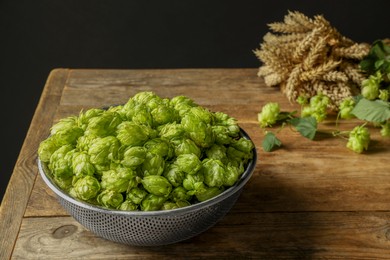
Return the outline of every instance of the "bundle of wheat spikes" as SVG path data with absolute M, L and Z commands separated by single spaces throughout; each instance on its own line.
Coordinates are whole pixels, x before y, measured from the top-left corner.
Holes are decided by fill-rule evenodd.
M 322 15 L 317 15 L 312 19 L 299 12 L 289 12 L 284 18 L 284 22 L 276 22 L 268 25 L 273 32 L 269 32 L 263 37 L 264 41 L 254 53 L 262 63 L 257 75 L 263 77 L 267 86 L 279 86 L 290 101 L 294 101 L 301 95 L 311 97 L 319 93 L 327 95 L 332 101 L 330 108 L 336 110 L 340 102 L 345 98 L 360 93 L 360 86 L 363 79 L 365 79 L 364 75 L 359 69 L 359 62 L 369 53 L 370 45 L 365 43 L 356 43 L 340 34 Z

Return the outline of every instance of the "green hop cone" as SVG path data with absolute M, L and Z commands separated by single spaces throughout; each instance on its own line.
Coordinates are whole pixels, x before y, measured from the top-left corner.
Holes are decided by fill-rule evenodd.
M 192 205 L 187 201 L 177 201 L 175 202 L 171 201 L 167 201 L 162 205 L 161 210 L 169 210 L 185 207 Z
M 77 197 L 78 198 L 84 200 L 89 200 L 96 197 L 101 188 L 99 181 L 95 178 L 91 176 L 84 176 L 86 177 L 79 178 L 74 185 L 74 193 Z
M 260 127 L 264 128 L 266 127 L 270 127 L 276 123 L 280 112 L 280 107 L 278 103 L 270 102 L 263 106 L 261 111 L 258 115 L 258 120 L 260 124 Z
M 101 205 L 108 208 L 117 209 L 121 205 L 124 200 L 123 199 L 123 195 L 120 193 L 116 191 L 108 190 L 103 190 L 97 197 L 97 202 Z
M 164 105 L 160 104 L 162 105 L 159 105 L 151 111 L 152 118 L 153 120 L 153 124 L 156 126 L 160 125 L 164 125 L 168 123 L 177 122 L 179 121 L 179 114 L 174 108 Z
M 216 125 L 212 125 L 214 126 L 211 126 L 213 132 L 215 136 L 215 143 L 218 144 L 222 145 L 226 145 L 231 143 L 233 139 L 230 135 L 229 128 L 225 126 Z
M 380 132 L 381 136 L 386 137 L 390 137 L 390 123 L 389 121 L 385 121 L 387 122 L 383 124 L 382 123 Z
M 220 161 L 224 163 L 224 164 L 228 162 L 227 153 L 226 155 L 227 150 L 225 146 L 216 144 L 215 144 L 208 149 L 205 152 L 207 156 L 207 158 L 220 160 Z
M 227 149 L 227 156 L 229 160 L 229 163 L 234 163 L 234 165 L 240 165 L 241 163 L 245 163 L 250 159 L 251 159 L 253 155 L 254 154 L 250 153 L 249 154 L 239 150 L 231 146 L 230 145 Z
M 101 137 L 105 137 L 114 134 L 118 125 L 122 122 L 122 120 L 119 114 L 114 112 L 105 111 L 99 116 L 92 117 L 89 121 L 85 131 L 86 136 L 87 135 L 91 135 Z
M 50 136 L 50 137 L 41 142 L 38 149 L 38 155 L 41 161 L 44 162 L 49 162 L 52 155 L 60 146 L 56 143 L 55 138 L 52 137 L 54 136 Z
M 236 141 L 235 141 L 231 144 L 231 148 L 232 147 L 249 155 L 250 155 L 252 150 L 254 147 L 254 145 L 252 141 L 242 137 Z
M 302 106 L 307 105 L 308 103 L 308 98 L 306 96 L 302 95 L 301 95 L 297 98 L 296 102 Z
M 183 128 L 191 139 L 196 143 L 196 145 L 202 148 L 209 147 L 215 142 L 215 137 L 214 133 L 210 124 L 205 122 L 208 118 L 207 116 L 204 120 L 200 116 L 193 113 L 187 113 L 182 119 L 181 124 Z
M 167 201 L 165 202 L 164 203 L 161 208 L 161 210 L 170 210 L 179 208 L 175 202 Z
M 138 205 L 133 203 L 133 202 L 129 200 L 125 200 L 123 203 L 122 202 L 118 208 L 119 210 L 128 211 L 137 211 L 138 209 Z
M 184 154 L 195 154 L 199 159 L 201 155 L 201 150 L 195 143 L 195 142 L 190 139 L 186 138 L 174 138 L 170 141 L 174 144 L 174 152 L 176 156 L 178 156 Z
M 233 118 L 224 113 L 220 112 L 216 112 L 214 113 L 215 121 L 215 125 L 218 126 L 224 126 L 226 130 L 228 135 L 232 137 L 236 137 L 239 135 L 240 129 L 235 118 Z
M 149 111 L 148 107 L 144 104 L 139 104 L 134 107 L 132 112 L 131 121 L 136 124 L 139 125 L 152 126 L 153 124 L 153 119 L 151 114 Z
M 185 96 L 178 96 L 174 97 L 170 100 L 169 105 L 175 109 L 178 113 L 180 117 L 181 117 L 186 114 L 192 109 L 190 108 L 197 106 L 194 102 L 194 101 L 189 98 Z
M 76 148 L 80 151 L 88 151 L 90 147 L 90 146 L 94 139 L 98 138 L 98 137 L 91 135 L 82 135 L 84 136 L 80 136 L 77 141 Z
M 151 175 L 149 176 L 145 176 L 142 180 L 141 182 L 143 186 L 148 192 L 157 196 L 167 196 L 171 193 L 172 189 L 172 186 L 166 178 L 162 176 L 155 175 Z
M 53 135 L 66 129 L 71 128 L 75 126 L 78 126 L 78 118 L 75 116 L 72 116 L 68 117 L 61 119 L 50 128 L 50 134 Z
M 59 122 L 52 126 L 50 131 L 52 138 L 54 138 L 58 146 L 70 144 L 74 145 L 79 137 L 83 135 L 84 132 L 82 128 L 79 127 L 79 122 L 77 117 L 73 116 L 72 116 L 60 120 Z
M 356 104 L 353 98 L 346 98 L 340 103 L 339 110 L 339 114 L 340 118 L 345 119 L 350 119 L 356 117 L 351 113 Z
M 379 99 L 380 99 L 384 101 L 388 101 L 389 99 L 389 90 L 387 89 L 380 89 L 379 92 L 379 97 L 378 95 Z
M 224 189 L 223 188 L 213 187 L 208 187 L 203 183 L 199 183 L 195 189 L 195 195 L 199 202 L 200 201 L 205 201 L 210 199 L 218 195 L 223 192 Z
M 369 78 L 362 81 L 362 86 L 361 93 L 364 98 L 371 100 L 378 98 L 379 94 L 379 93 L 380 84 L 382 80 L 382 75 L 380 71 L 376 71 L 378 72 L 374 75 L 370 75 Z
M 108 137 L 100 138 L 96 138 L 91 141 L 90 146 L 88 150 L 88 155 L 89 153 L 91 163 L 93 164 L 102 165 L 106 164 L 111 161 L 115 161 L 118 160 L 120 143 L 119 143 L 118 139 L 113 136 L 106 136 Z
M 163 103 L 163 99 L 157 95 L 153 92 L 149 91 L 143 91 L 145 92 L 140 92 L 134 95 L 132 99 L 136 104 L 145 104 L 149 109 L 153 109 L 154 108 L 160 104 Z
M 232 165 L 229 163 L 226 167 L 225 176 L 224 181 L 225 179 L 224 186 L 232 186 L 236 183 L 238 179 L 244 171 L 244 168 L 241 163 L 241 165 L 237 167 Z
M 330 100 L 329 97 L 321 93 L 310 98 L 310 101 L 308 106 L 304 106 L 302 110 L 301 115 L 303 117 L 307 117 L 311 116 L 315 118 L 317 122 L 321 122 L 326 118 L 328 105 L 330 104 Z
M 165 158 L 169 159 L 173 157 L 174 153 L 174 149 L 172 145 L 167 141 L 163 139 L 159 138 L 155 138 L 147 141 L 144 145 L 148 152 L 159 155 L 164 158 Z
M 175 122 L 172 123 L 169 123 L 161 126 L 157 128 L 158 129 L 160 138 L 161 138 L 165 140 L 171 140 L 174 138 L 182 138 L 185 132 L 182 125 Z
M 177 201 L 187 201 L 191 200 L 192 195 L 189 195 L 187 190 L 182 186 L 180 186 L 173 189 L 170 195 L 171 199 L 176 202 Z
M 164 170 L 163 175 L 171 184 L 172 186 L 176 187 L 181 186 L 184 179 L 186 175 L 186 173 L 180 170 L 178 166 L 174 164 L 171 164 Z
M 206 184 L 210 187 L 220 187 L 224 185 L 225 181 L 225 172 L 226 170 L 224 165 L 221 161 L 214 159 L 207 158 L 202 161 L 203 166 L 204 182 Z
M 137 205 L 141 204 L 142 200 L 146 197 L 148 193 L 145 189 L 139 187 L 135 187 L 131 189 L 130 189 L 127 194 L 127 200 L 129 200 L 133 202 L 133 203 Z
M 194 174 L 199 171 L 202 167 L 202 164 L 197 155 L 193 154 L 182 154 L 177 157 L 174 163 L 179 169 L 180 170 L 188 174 Z
M 58 178 L 64 178 L 71 177 L 73 174 L 71 167 L 71 156 L 74 152 L 73 146 L 71 145 L 64 145 L 58 149 L 51 155 L 48 167 L 51 171 L 54 176 Z
M 198 183 L 202 183 L 204 180 L 204 175 L 202 171 L 199 171 L 195 174 L 187 174 L 183 181 L 183 186 L 186 190 L 191 191 L 195 189 L 195 187 Z
M 188 114 L 189 115 L 192 117 L 209 125 L 212 125 L 214 122 L 214 117 L 212 113 L 207 109 L 203 107 L 199 106 L 195 106 L 197 107 L 192 107 Z
M 93 176 L 95 169 L 93 165 L 90 161 L 90 157 L 87 153 L 83 151 L 84 152 L 77 152 L 73 155 L 72 160 L 72 166 L 73 172 L 77 177 L 90 175 Z
M 70 192 L 71 189 L 72 191 L 73 178 L 74 180 L 73 176 L 69 177 L 59 178 L 54 176 L 54 181 L 61 189 L 65 191 Z
M 125 151 L 123 155 L 123 158 L 121 162 L 124 166 L 131 168 L 135 168 L 143 163 L 145 160 L 147 152 L 145 148 L 140 146 L 136 146 L 132 147 L 128 147 Z
M 361 126 L 357 126 L 350 132 L 348 142 L 346 146 L 353 151 L 357 153 L 362 153 L 363 151 L 368 149 L 368 147 L 370 140 L 370 134 L 367 128 L 363 125 Z
M 149 138 L 148 133 L 144 131 L 145 129 L 140 125 L 138 125 L 132 122 L 126 121 L 124 121 L 118 126 L 117 135 L 118 140 L 124 145 L 129 146 L 140 146 L 144 144 Z
M 80 136 L 82 136 L 84 132 L 83 131 L 80 127 L 76 126 L 74 126 L 58 131 L 53 136 L 58 144 L 61 145 L 72 144 L 76 144 L 76 142 Z
M 167 199 L 167 198 L 163 196 L 159 196 L 152 194 L 148 194 L 142 202 L 141 205 L 141 210 L 146 211 L 153 211 L 160 210 Z
M 153 154 L 148 152 L 143 163 L 140 168 L 144 176 L 155 175 L 160 175 L 164 172 L 165 166 L 165 161 L 163 157 L 157 154 Z
M 79 117 L 79 123 L 82 129 L 85 130 L 86 130 L 87 127 L 91 118 L 96 117 L 97 117 L 103 114 L 104 110 L 95 108 L 91 108 L 93 109 L 86 110 L 85 112 L 81 111 Z
M 135 173 L 129 168 L 121 167 L 119 166 L 114 169 L 111 169 L 107 171 L 104 171 L 101 177 L 101 185 L 103 189 L 107 189 L 121 193 L 126 191 L 129 187 L 131 179 L 135 177 Z

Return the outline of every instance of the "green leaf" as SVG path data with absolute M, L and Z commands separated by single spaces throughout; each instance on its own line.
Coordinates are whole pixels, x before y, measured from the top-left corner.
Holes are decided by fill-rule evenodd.
M 317 129 L 317 122 L 315 118 L 310 116 L 309 117 L 305 117 L 301 118 L 299 117 L 291 119 L 290 122 L 296 129 L 301 135 L 311 140 L 313 140 L 315 136 Z
M 390 117 L 390 103 L 385 101 L 379 100 L 377 100 L 371 101 L 364 98 L 358 102 L 354 108 L 351 113 L 357 117 L 359 119 L 374 122 L 380 123 L 385 121 L 389 119 Z
M 281 142 L 275 135 L 275 134 L 271 132 L 267 132 L 267 133 L 264 138 L 262 144 L 263 150 L 267 152 L 271 152 L 275 147 L 276 146 L 280 147 L 282 143 Z
M 381 59 L 382 60 L 377 60 L 375 63 L 375 69 L 380 69 L 380 68 L 385 62 L 385 60 Z
M 360 67 L 363 71 L 370 72 L 375 70 L 375 66 L 374 65 L 375 61 L 374 59 L 366 58 L 361 61 L 359 65 L 360 65 Z
M 379 42 L 375 43 L 370 52 L 375 55 L 378 59 L 385 59 L 386 55 L 386 53 L 384 49 L 384 45 L 382 41 L 377 41 Z
M 287 120 L 292 118 L 297 112 L 298 111 L 295 111 L 291 112 L 280 112 L 277 118 L 277 121 L 280 122 L 285 122 Z

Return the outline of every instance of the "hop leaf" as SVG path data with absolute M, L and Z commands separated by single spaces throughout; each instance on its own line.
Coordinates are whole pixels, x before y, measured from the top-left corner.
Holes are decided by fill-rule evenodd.
M 313 140 L 315 136 L 317 129 L 317 120 L 313 117 L 306 117 L 302 118 L 294 118 L 290 120 L 290 122 L 296 129 L 301 135 L 311 140 Z
M 276 137 L 274 133 L 268 131 L 264 138 L 262 142 L 262 146 L 263 150 L 267 152 L 271 152 L 276 146 L 280 147 L 282 144 L 280 140 Z
M 362 120 L 379 123 L 383 122 L 389 119 L 390 117 L 390 103 L 381 100 L 377 100 L 373 101 L 363 98 L 359 100 L 359 101 L 354 108 L 351 113 L 355 115 L 358 118 Z

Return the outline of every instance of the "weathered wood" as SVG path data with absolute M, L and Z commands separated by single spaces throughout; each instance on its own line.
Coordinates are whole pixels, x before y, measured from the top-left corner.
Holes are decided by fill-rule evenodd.
M 37 176 L 32 193 L 31 193 L 29 202 L 26 209 L 24 216 L 26 217 L 43 216 L 64 216 L 69 215 L 58 202 L 57 198 L 54 192 L 49 188 L 47 186 L 42 179 L 41 176 Z M 45 198 L 44 200 L 41 198 Z
M 47 135 L 49 131 L 47 127 L 43 127 L 51 124 L 62 93 L 63 88 L 68 75 L 68 70 L 55 70 L 50 75 L 46 84 L 23 145 L 8 186 L 2 201 L 0 212 L 0 249 L 0 259 L 8 259 L 11 255 L 12 250 L 14 246 L 15 240 L 18 234 L 23 215 L 37 174 L 36 159 L 36 153 L 39 142 Z
M 363 154 L 356 154 L 345 148 L 346 141 L 320 132 L 313 142 L 286 128 L 277 134 L 283 144 L 282 148 L 270 153 L 262 151 L 263 130 L 258 127 L 257 114 L 263 105 L 271 101 L 280 103 L 283 110 L 299 110 L 298 106 L 289 103 L 278 89 L 266 87 L 262 79 L 256 77 L 256 69 L 188 69 L 166 70 L 60 70 L 52 72 L 35 115 L 1 208 L 0 237 L 0 259 L 14 258 L 47 259 L 79 258 L 104 259 L 162 258 L 169 259 L 173 257 L 198 258 L 310 258 L 387 259 L 390 252 L 388 221 L 390 214 L 390 198 L 388 194 L 390 179 L 388 163 L 390 140 L 381 138 L 377 129 L 372 129 L 372 141 L 369 151 Z M 258 163 L 252 176 L 231 212 L 213 228 L 197 237 L 177 244 L 164 247 L 143 248 L 120 245 L 99 238 L 84 229 L 60 207 L 54 195 L 38 176 L 35 159 L 37 145 L 47 134 L 52 123 L 66 116 L 78 114 L 81 109 L 122 104 L 138 91 L 153 91 L 164 98 L 182 95 L 190 96 L 197 103 L 214 111 L 222 111 L 238 119 L 239 124 L 252 138 L 258 150 Z M 320 125 L 320 131 L 331 131 L 336 126 L 329 120 Z M 340 129 L 350 130 L 358 122 L 353 120 L 341 123 Z
M 111 242 L 95 236 L 70 217 L 32 218 L 24 219 L 13 255 L 17 259 L 64 259 L 64 257 L 71 259 L 191 259 L 209 258 L 214 259 L 310 259 L 388 259 L 390 252 L 389 244 L 390 234 L 388 223 L 390 212 L 338 212 L 262 213 L 263 214 L 246 213 L 244 217 L 238 209 L 234 208 L 228 215 L 207 232 L 186 241 L 171 245 L 155 247 L 133 247 Z

